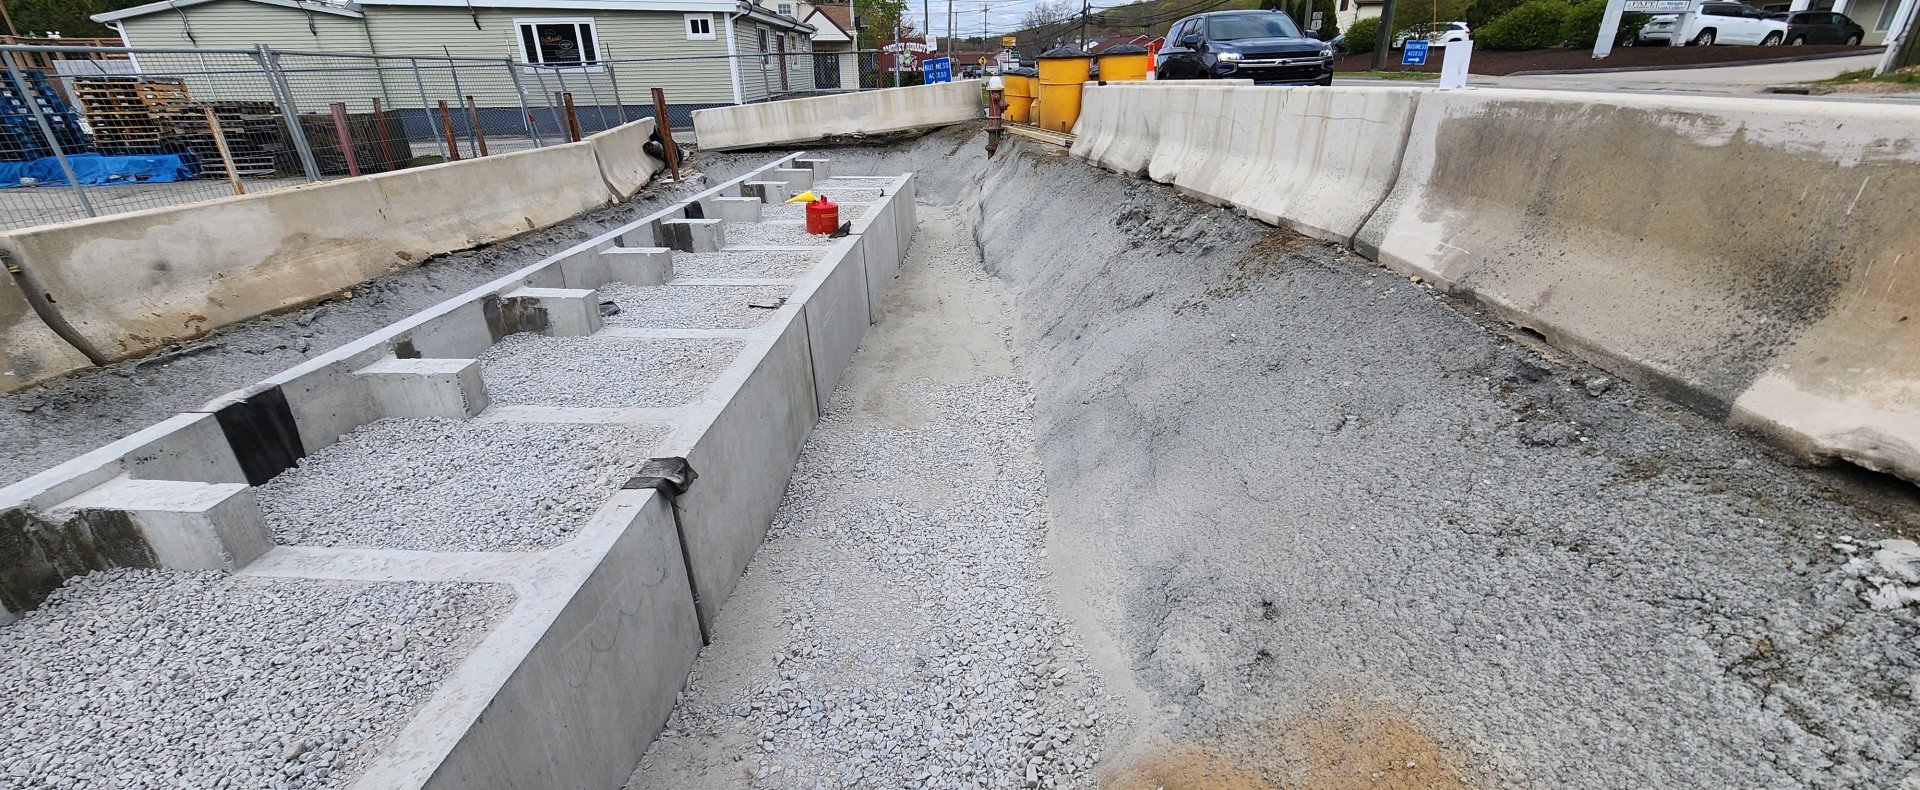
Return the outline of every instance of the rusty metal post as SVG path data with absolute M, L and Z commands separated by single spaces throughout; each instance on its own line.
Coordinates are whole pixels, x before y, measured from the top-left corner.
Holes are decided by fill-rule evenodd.
M 211 107 L 204 104 L 201 107 L 216 146 L 217 151 L 227 172 L 229 181 L 235 195 L 244 195 L 245 191 L 227 143 L 224 138 L 224 131 Z
M 990 157 L 996 152 L 1002 135 L 1003 95 L 1004 91 L 1002 77 L 995 76 L 988 79 L 988 114 L 986 127 L 987 135 L 986 150 Z
M 350 132 L 348 128 L 346 106 L 344 102 L 337 101 L 330 104 L 331 115 L 336 132 L 345 160 L 349 176 L 357 176 L 361 175 L 353 149 Z
M 444 130 L 445 143 L 449 153 L 451 161 L 461 161 L 457 139 L 446 100 L 438 100 L 438 108 Z
M 656 123 L 656 130 L 661 136 L 664 152 L 671 176 L 675 182 L 679 181 L 677 146 L 672 135 L 671 124 L 663 89 L 656 87 L 651 89 Z
M 571 142 L 580 142 L 583 138 L 572 94 L 569 90 L 560 93 L 562 104 L 565 110 L 565 114 Z
M 477 104 L 473 96 L 467 95 L 465 100 L 469 117 L 470 126 L 477 142 L 479 156 L 484 157 L 489 155 L 488 145 L 481 127 Z
M 379 147 L 382 158 L 381 171 L 392 171 L 406 166 L 412 161 L 410 145 L 408 155 L 404 160 L 396 160 L 391 145 L 391 131 L 385 120 L 382 104 L 380 98 L 375 98 L 371 101 L 374 118 L 375 132 L 379 141 Z

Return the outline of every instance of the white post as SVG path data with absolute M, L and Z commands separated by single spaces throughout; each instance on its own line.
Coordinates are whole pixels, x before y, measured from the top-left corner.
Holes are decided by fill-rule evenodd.
M 1609 57 L 1618 33 L 1622 16 L 1624 12 L 1625 0 L 1607 0 L 1607 2 L 1592 54 L 1594 60 Z
M 1443 61 L 1439 87 L 1443 90 L 1460 89 L 1467 86 L 1471 54 L 1473 49 L 1473 42 L 1469 40 L 1450 41 L 1443 45 Z
M 1839 13 L 1844 14 L 1849 6 L 1849 0 L 1835 0 L 1831 10 L 1835 13 Z
M 1890 30 L 1890 38 L 1885 42 L 1886 47 L 1874 74 L 1879 77 L 1890 70 L 1903 47 L 1906 38 L 1913 33 L 1912 29 L 1917 5 L 1920 0 L 1902 0 Z
M 1811 7 L 1811 0 L 1792 0 L 1789 10 L 1789 13 L 1805 11 Z

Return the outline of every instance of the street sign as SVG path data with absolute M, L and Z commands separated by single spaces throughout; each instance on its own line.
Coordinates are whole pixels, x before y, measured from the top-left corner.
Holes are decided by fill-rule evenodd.
M 1003 36 L 1002 41 L 1003 47 L 1012 48 L 1016 46 L 1016 36 Z
M 1401 65 L 1422 66 L 1426 64 L 1430 46 L 1429 42 L 1422 40 L 1410 40 L 1405 42 Z
M 950 57 L 930 58 L 922 62 L 922 67 L 925 84 L 950 83 L 952 80 L 951 61 Z

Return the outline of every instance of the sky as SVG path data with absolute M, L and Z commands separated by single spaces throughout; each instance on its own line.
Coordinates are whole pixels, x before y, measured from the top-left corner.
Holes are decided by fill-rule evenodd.
M 1042 0 L 952 0 L 954 26 L 961 37 L 978 37 L 981 31 L 983 7 L 986 13 L 985 20 L 989 36 L 1006 35 L 1020 29 L 1022 20 L 1032 7 L 1041 4 Z M 909 7 L 908 18 L 925 31 L 931 31 L 942 39 L 946 38 L 948 29 L 947 0 L 907 0 Z M 1108 7 L 1121 4 L 1126 0 L 1106 0 L 1095 5 Z M 923 21 L 923 2 L 933 18 L 931 26 Z M 1080 0 L 1069 0 L 1077 4 Z

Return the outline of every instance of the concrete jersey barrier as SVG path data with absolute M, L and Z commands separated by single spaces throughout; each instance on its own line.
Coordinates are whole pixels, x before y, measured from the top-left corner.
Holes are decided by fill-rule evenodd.
M 1208 202 L 1238 207 L 1252 217 L 1320 238 L 1344 242 L 1351 238 L 1392 185 L 1418 92 L 1412 88 L 1386 87 L 1280 90 L 1236 82 L 1120 83 L 1086 86 L 1072 155 L 1109 169 L 1152 178 Z
M 49 327 L 37 313 L 14 277 L 0 276 L 0 390 L 15 391 L 38 381 L 63 375 L 93 364 L 88 358 Z
M 1920 192 L 1920 153 L 1911 143 L 1920 108 L 1847 102 L 1791 103 L 1765 99 L 1483 90 L 1423 94 L 1395 189 L 1355 240 L 1355 248 L 1402 272 L 1422 275 L 1624 376 L 1648 383 L 1710 415 L 1767 433 L 1814 461 L 1844 460 L 1920 482 L 1920 232 L 1912 197 Z
M 819 140 L 826 137 L 889 132 L 952 124 L 982 117 L 981 80 L 963 80 L 957 82 L 859 92 L 698 110 L 693 113 L 696 139 L 703 150 L 726 150 L 776 146 Z
M 240 321 L 318 301 L 366 281 L 414 265 L 434 255 L 473 247 L 551 225 L 589 209 L 632 196 L 662 165 L 643 151 L 654 126 L 645 118 L 580 142 L 186 205 L 121 214 L 0 233 L 0 251 L 51 297 L 50 309 L 73 330 L 63 342 L 14 290 L 0 291 L 0 333 L 4 333 L 6 365 L 0 386 L 12 391 L 85 367 L 89 356 L 108 361 L 133 358 Z

